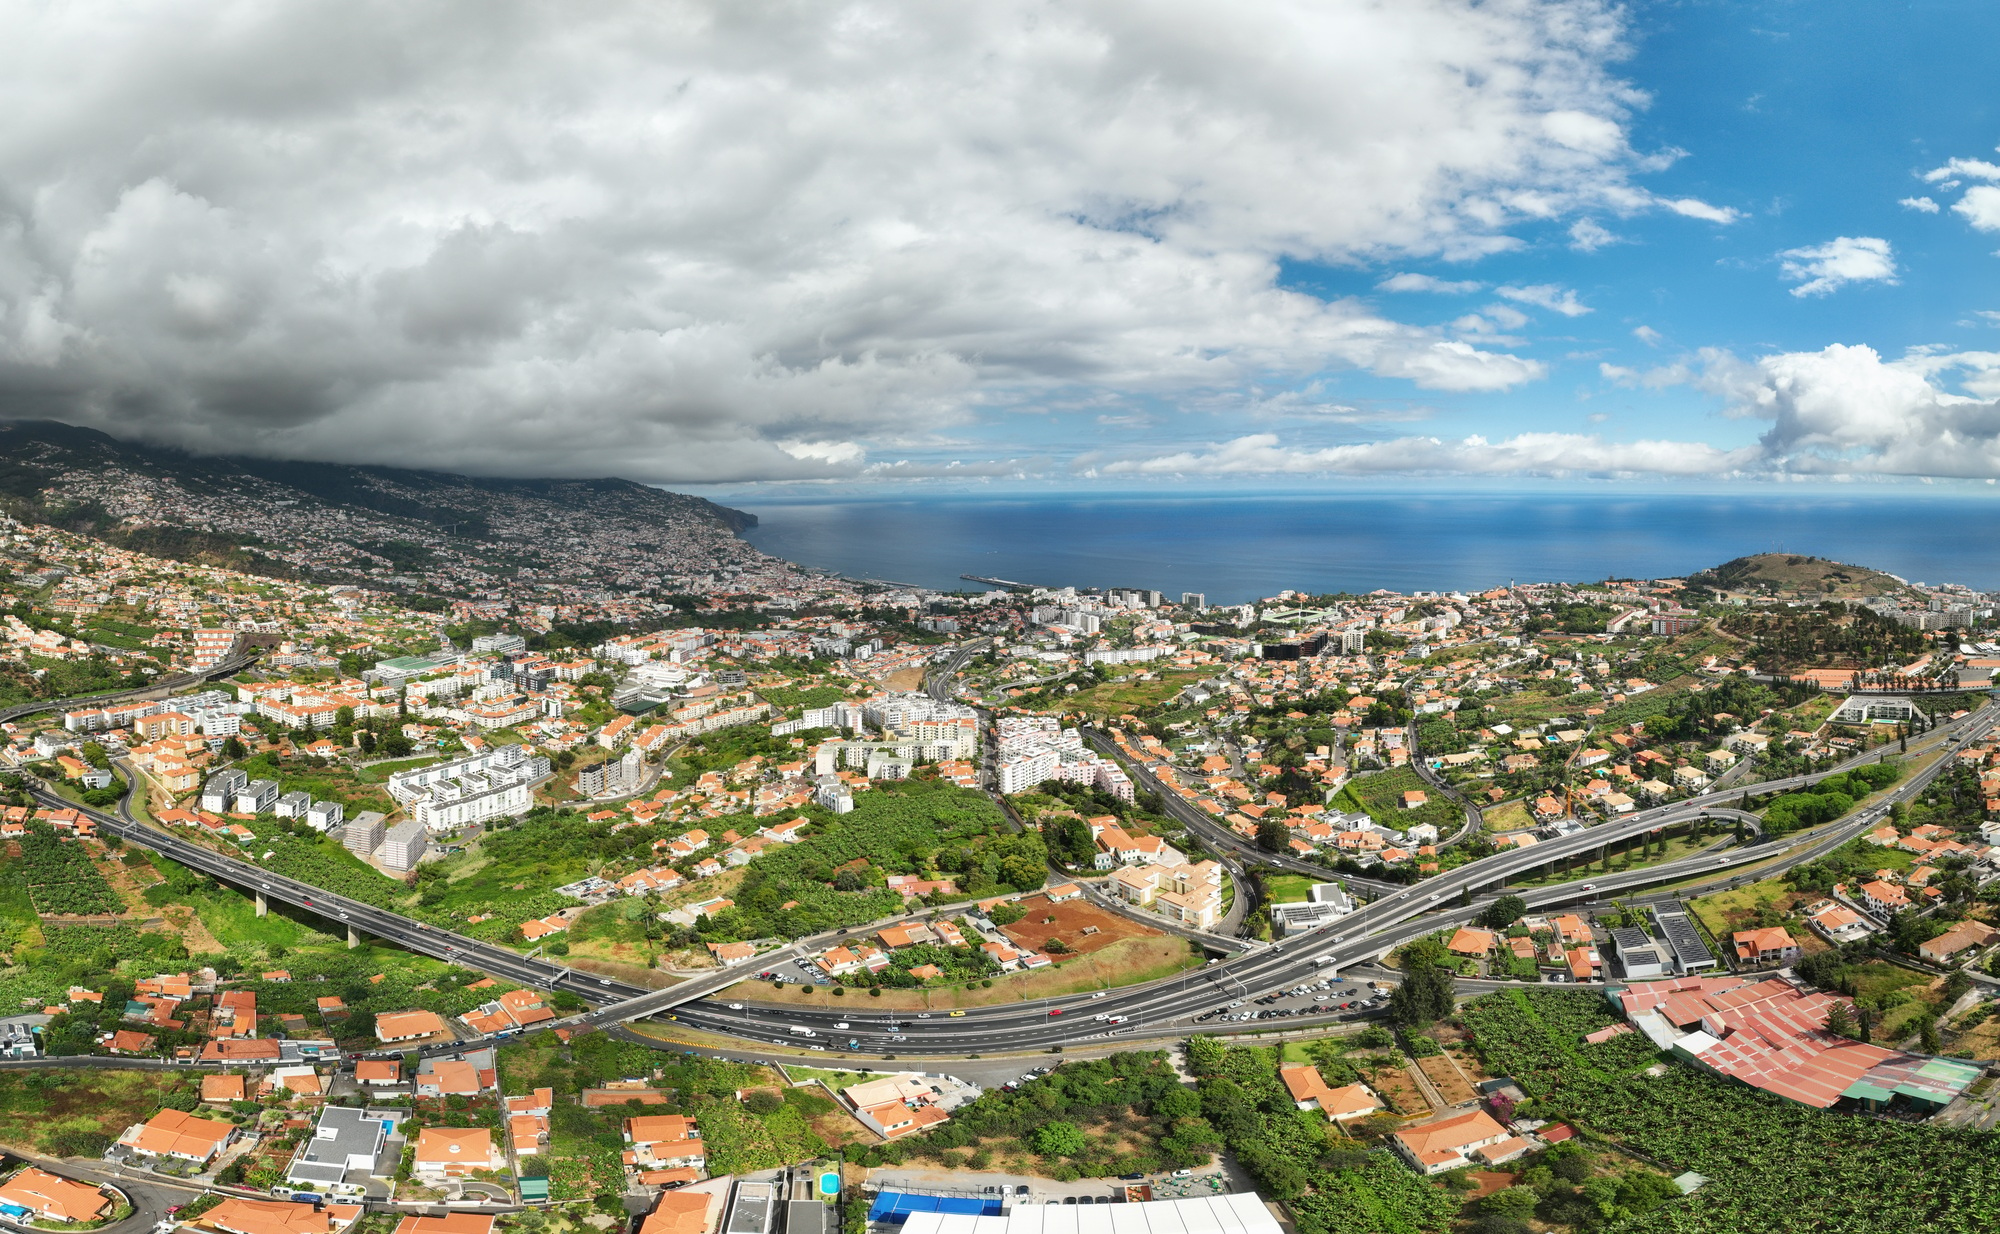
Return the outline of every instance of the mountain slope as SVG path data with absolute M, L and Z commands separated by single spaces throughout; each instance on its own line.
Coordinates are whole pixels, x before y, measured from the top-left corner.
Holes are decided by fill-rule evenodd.
M 472 594 L 495 578 L 530 578 L 672 592 L 723 572 L 768 560 L 736 537 L 755 517 L 702 499 L 623 480 L 495 479 L 407 469 L 200 455 L 128 443 L 91 429 L 35 420 L 0 424 L 0 505 L 23 520 L 53 523 L 140 551 L 276 575 L 352 582 L 446 595 Z

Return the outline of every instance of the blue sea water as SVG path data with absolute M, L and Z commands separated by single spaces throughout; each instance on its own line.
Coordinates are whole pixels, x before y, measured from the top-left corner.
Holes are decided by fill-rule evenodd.
M 1783 551 L 1831 558 L 1894 573 L 1908 580 L 2000 588 L 2000 499 L 1861 495 L 1558 495 L 1524 492 L 1453 495 L 993 497 L 927 496 L 916 500 L 733 500 L 761 521 L 745 538 L 776 556 L 844 574 L 942 589 L 973 588 L 959 576 L 977 574 L 1048 586 L 1126 586 L 1205 593 L 1210 603 L 1241 603 L 1289 588 L 1310 592 L 1479 589 L 1509 582 L 1676 576 L 1755 552 Z

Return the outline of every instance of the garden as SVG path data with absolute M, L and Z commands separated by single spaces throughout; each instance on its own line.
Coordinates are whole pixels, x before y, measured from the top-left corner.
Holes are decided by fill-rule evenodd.
M 1620 1228 L 1640 1232 L 1815 1234 L 1964 1234 L 1991 1230 L 2000 1219 L 2000 1158 L 1993 1153 L 1991 1133 L 1809 1109 L 1678 1064 L 1649 1067 L 1658 1058 L 1642 1034 L 1625 1034 L 1595 1046 L 1581 1043 L 1582 1034 L 1617 1021 L 1609 1006 L 1594 992 L 1538 989 L 1495 993 L 1465 1007 L 1461 1015 L 1490 1071 L 1512 1077 L 1534 1102 L 1528 1113 L 1567 1119 L 1589 1136 L 1645 1154 L 1671 1172 L 1694 1170 L 1711 1181 L 1693 1194 L 1632 1218 Z

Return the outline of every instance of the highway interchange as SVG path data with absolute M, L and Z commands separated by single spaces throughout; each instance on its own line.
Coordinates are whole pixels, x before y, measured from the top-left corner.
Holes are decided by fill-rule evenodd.
M 1724 801 L 1740 789 L 1622 816 L 1579 832 L 1487 856 L 1413 885 L 1375 884 L 1376 897 L 1327 927 L 1153 982 L 1103 992 L 953 1012 L 882 1012 L 863 995 L 842 1006 L 791 1008 L 711 997 L 749 974 L 731 969 L 659 990 L 643 989 L 472 939 L 279 875 L 132 819 L 127 799 L 116 816 L 86 809 L 104 833 L 155 851 L 233 885 L 402 947 L 525 985 L 575 993 L 595 1009 L 557 1024 L 602 1027 L 668 1013 L 688 1027 L 748 1042 L 875 1056 L 959 1056 L 1085 1047 L 1186 1033 L 1205 1014 L 1231 1003 L 1322 981 L 1414 938 L 1475 919 L 1508 880 L 1679 824 L 1736 816 Z M 1563 882 L 1516 890 L 1532 909 L 1593 903 L 1641 886 L 1694 881 L 1709 886 L 1741 880 L 1736 870 L 1755 866 L 1758 878 L 1816 859 L 1878 823 L 1893 802 L 1915 797 L 1952 763 L 1951 754 L 1989 731 L 2000 716 L 2000 705 L 1990 704 L 1912 744 L 1912 755 L 1942 746 L 1944 755 L 1863 810 L 1812 831 L 1618 874 L 1584 874 Z M 865 927 L 803 939 L 758 957 L 756 971 L 780 970 L 845 936 L 867 934 Z M 1859 756 L 1817 773 L 1756 784 L 1760 795 L 1805 786 L 1870 758 Z M 1314 1004 L 1323 1014 L 1286 1020 L 1288 1027 L 1328 1023 L 1331 1004 Z M 32 791 L 51 807 L 78 808 L 38 783 Z M 977 646 L 960 649 L 941 669 L 945 681 Z

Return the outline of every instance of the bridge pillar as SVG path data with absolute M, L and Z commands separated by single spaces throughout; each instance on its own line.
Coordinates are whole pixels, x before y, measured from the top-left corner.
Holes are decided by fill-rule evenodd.
M 266 894 L 262 890 L 255 892 L 255 916 L 261 918 L 266 916 L 268 911 L 268 903 Z
M 347 929 L 347 948 L 352 949 L 359 947 L 361 943 L 361 935 L 356 927 L 350 924 Z

